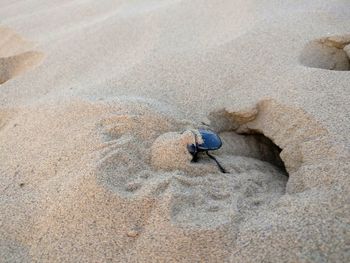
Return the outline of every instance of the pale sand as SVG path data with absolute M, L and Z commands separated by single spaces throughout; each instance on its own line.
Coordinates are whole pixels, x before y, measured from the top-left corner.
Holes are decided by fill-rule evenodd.
M 172 1 L 168 0 L 102 1 L 16 1 L 2 0 L 0 6 L 0 210 L 0 262 L 350 262 L 350 62 L 350 3 L 346 1 L 257 1 L 230 0 Z M 215 155 L 229 173 L 222 174 L 213 161 L 203 155 L 198 163 L 192 163 L 186 145 L 194 140 L 191 130 L 207 125 L 221 135 L 224 145 Z M 272 140 L 282 150 L 278 158 L 279 150 L 266 137 Z

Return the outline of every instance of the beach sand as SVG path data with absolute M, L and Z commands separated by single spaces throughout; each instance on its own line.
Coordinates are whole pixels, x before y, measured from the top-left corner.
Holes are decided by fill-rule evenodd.
M 46 1 L 37 0 L 17 1 L 3 0 L 0 7 L 0 262 L 350 262 L 350 246 L 350 3 L 341 0 L 329 1 L 316 0 L 308 1 L 207 0 L 181 1 L 160 0 Z M 186 145 L 194 142 L 194 134 L 198 128 L 211 129 L 219 134 L 223 142 L 221 150 L 212 152 L 228 173 L 221 173 L 214 161 L 203 155 L 194 163 Z

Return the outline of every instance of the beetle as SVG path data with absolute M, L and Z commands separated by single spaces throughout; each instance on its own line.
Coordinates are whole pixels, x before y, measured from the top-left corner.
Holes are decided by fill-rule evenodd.
M 222 142 L 219 136 L 214 132 L 210 130 L 202 129 L 198 129 L 198 131 L 203 141 L 202 143 L 198 143 L 197 133 L 193 132 L 195 139 L 195 143 L 193 144 L 189 144 L 188 143 L 187 148 L 189 152 L 193 157 L 192 161 L 195 162 L 198 160 L 198 153 L 203 152 L 205 152 L 208 156 L 210 158 L 214 160 L 222 173 L 226 173 L 226 171 L 216 159 L 215 157 L 211 155 L 208 151 L 218 150 L 222 146 Z

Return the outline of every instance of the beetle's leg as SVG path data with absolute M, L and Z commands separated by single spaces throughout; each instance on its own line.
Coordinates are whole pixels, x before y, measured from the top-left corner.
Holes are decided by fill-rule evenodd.
M 208 153 L 208 151 L 206 151 L 206 155 L 207 154 L 209 158 L 213 159 L 215 161 L 219 168 L 222 173 L 227 173 L 227 172 L 224 168 L 217 160 L 215 157 Z

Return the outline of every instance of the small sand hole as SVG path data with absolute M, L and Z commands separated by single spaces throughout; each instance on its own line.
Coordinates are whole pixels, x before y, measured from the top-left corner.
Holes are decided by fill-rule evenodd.
M 284 163 L 280 156 L 282 149 L 279 147 L 270 139 L 263 134 L 255 131 L 251 131 L 248 133 L 239 134 L 233 131 L 229 131 L 227 132 L 223 132 L 219 135 L 223 138 L 223 152 L 234 155 L 250 157 L 253 158 L 270 163 L 276 167 L 284 174 L 288 176 Z
M 350 70 L 350 35 L 345 36 L 336 36 L 323 38 L 312 41 L 307 44 L 302 51 L 300 57 L 300 63 L 308 67 L 315 68 L 340 71 L 346 71 Z
M 0 27 L 0 85 L 15 77 L 20 75 L 31 69 L 35 68 L 37 66 L 41 63 L 44 57 L 43 53 L 32 50 L 33 48 L 32 44 L 22 38 L 12 30 L 6 28 Z
M 263 134 L 257 133 L 255 134 L 246 135 L 246 136 L 250 136 L 254 138 L 258 143 L 260 154 L 260 159 L 268 162 L 279 168 L 282 172 L 288 176 L 284 163 L 280 156 L 282 149 L 278 146 L 270 139 Z

